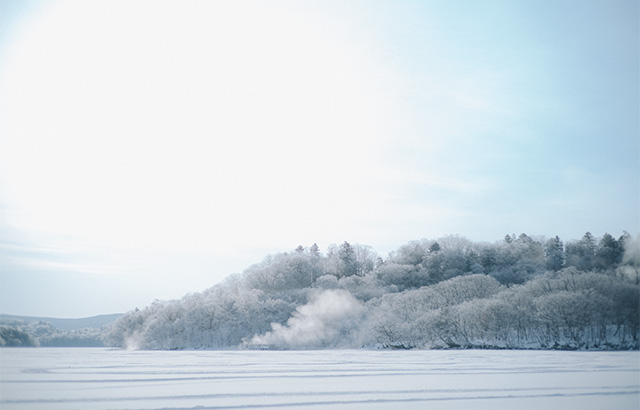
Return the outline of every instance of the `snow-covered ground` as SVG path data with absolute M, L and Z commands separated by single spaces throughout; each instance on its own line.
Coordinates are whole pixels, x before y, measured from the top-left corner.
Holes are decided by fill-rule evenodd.
M 36 410 L 41 409 L 200 409 L 471 409 L 580 409 L 640 409 L 640 356 L 637 352 L 484 351 L 382 351 L 360 350 L 293 351 L 130 351 L 90 348 L 6 348 L 0 350 L 0 409 Z

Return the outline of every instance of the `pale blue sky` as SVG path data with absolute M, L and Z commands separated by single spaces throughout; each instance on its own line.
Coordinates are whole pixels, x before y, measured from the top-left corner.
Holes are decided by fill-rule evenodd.
M 0 0 L 0 265 L 0 313 L 75 317 L 125 311 L 151 302 L 202 290 L 272 253 L 318 242 L 322 249 L 345 240 L 373 246 L 382 256 L 410 240 L 456 234 L 478 241 L 497 241 L 510 232 L 578 239 L 586 232 L 637 235 L 640 223 L 639 66 L 640 35 L 638 1 L 425 1 L 123 2 L 23 2 Z

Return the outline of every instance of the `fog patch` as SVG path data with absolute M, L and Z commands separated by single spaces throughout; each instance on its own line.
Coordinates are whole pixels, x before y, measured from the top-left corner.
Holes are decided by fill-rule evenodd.
M 124 337 L 124 347 L 126 351 L 138 350 L 142 349 L 144 344 L 144 336 L 137 330 Z
M 274 323 L 270 324 L 273 330 L 262 335 L 256 335 L 250 340 L 250 345 L 265 345 L 280 348 L 302 349 L 306 348 L 351 347 L 357 344 L 356 330 L 364 313 L 364 304 L 345 290 L 331 289 L 318 294 L 307 304 L 297 308 L 285 325 Z
M 624 252 L 622 261 L 622 265 L 617 269 L 620 272 L 629 279 L 636 283 L 640 283 L 640 233 L 634 238 L 630 236 L 624 241 Z

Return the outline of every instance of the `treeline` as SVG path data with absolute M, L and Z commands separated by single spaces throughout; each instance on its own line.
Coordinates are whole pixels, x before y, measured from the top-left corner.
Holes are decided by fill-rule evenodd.
M 34 347 L 38 345 L 37 341 L 33 338 L 27 333 L 17 328 L 12 326 L 8 326 L 0 325 L 0 347 Z
M 43 347 L 100 347 L 104 346 L 103 339 L 104 334 L 103 329 L 97 328 L 87 328 L 68 330 L 64 331 L 57 328 L 47 321 L 35 320 L 37 321 L 29 321 L 10 319 L 0 320 L 0 347 L 20 346 Z
M 129 312 L 114 323 L 104 335 L 105 345 L 124 348 L 161 349 L 256 347 L 261 348 L 318 348 L 341 347 L 434 348 L 480 347 L 507 348 L 637 349 L 640 314 L 640 248 L 638 240 L 625 233 L 617 239 L 607 233 L 598 239 L 589 233 L 565 244 L 561 239 L 508 235 L 501 242 L 477 243 L 458 236 L 409 242 L 383 260 L 368 246 L 348 244 L 332 245 L 324 255 L 315 244 L 307 248 L 301 246 L 291 252 L 267 256 L 263 261 L 203 292 L 186 295 L 181 300 L 156 301 L 151 306 Z

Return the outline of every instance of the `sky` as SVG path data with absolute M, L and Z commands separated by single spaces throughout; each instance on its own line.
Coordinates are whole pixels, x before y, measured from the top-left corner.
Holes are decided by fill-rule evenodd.
M 0 1 L 0 313 L 55 317 L 79 317 L 120 312 L 205 289 L 273 254 L 316 243 L 323 249 L 345 241 L 372 246 L 382 257 L 410 240 L 454 235 L 493 243 L 512 233 L 578 239 L 586 232 L 637 235 L 640 229 L 640 35 L 638 2 L 621 0 L 521 1 L 182 1 Z

